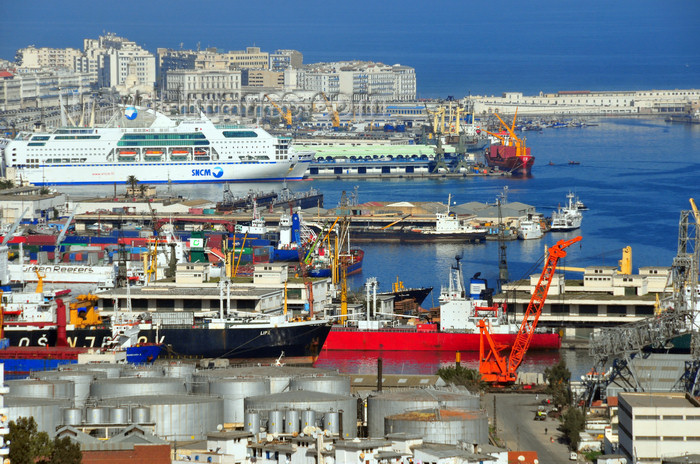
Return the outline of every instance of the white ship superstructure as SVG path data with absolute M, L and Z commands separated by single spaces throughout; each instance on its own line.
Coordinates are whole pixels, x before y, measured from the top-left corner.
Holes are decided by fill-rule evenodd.
M 290 139 L 274 137 L 261 128 L 236 125 L 216 125 L 202 114 L 199 118 L 175 120 L 151 109 L 130 107 L 118 113 L 105 127 L 66 127 L 47 132 L 22 132 L 5 147 L 3 161 L 6 175 L 17 182 L 29 182 L 36 185 L 60 185 L 125 183 L 132 175 L 141 183 L 207 183 L 216 182 L 301 180 L 313 157 L 313 152 L 294 152 Z
M 582 214 L 578 206 L 579 202 L 577 199 L 575 201 L 575 195 L 571 192 L 567 195 L 568 203 L 567 207 L 560 207 L 557 211 L 553 212 L 552 217 L 551 230 L 556 231 L 568 231 L 577 229 L 581 227 L 582 219 Z

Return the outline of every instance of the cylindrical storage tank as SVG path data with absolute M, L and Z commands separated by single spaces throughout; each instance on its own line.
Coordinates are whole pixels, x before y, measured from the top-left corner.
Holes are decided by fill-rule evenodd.
M 279 410 L 271 410 L 268 414 L 267 432 L 271 434 L 278 434 L 283 433 L 283 425 L 284 421 L 283 416 L 283 412 Z
M 221 397 L 224 401 L 224 423 L 243 423 L 245 411 L 244 402 L 245 398 L 255 396 L 265 395 L 270 393 L 270 388 L 269 381 L 265 379 L 251 379 L 229 378 L 211 379 L 209 383 L 209 394 L 215 396 Z
M 298 434 L 300 431 L 300 412 L 297 410 L 291 409 L 284 412 L 285 413 L 284 432 L 288 434 Z
M 109 423 L 114 424 L 128 424 L 128 408 L 124 407 L 115 407 L 110 409 L 109 414 Z
M 192 375 L 192 377 L 189 389 L 190 392 L 197 395 L 209 395 L 209 383 L 212 377 L 206 373 L 199 373 L 197 372 Z
M 97 363 L 93 364 L 85 364 L 84 370 L 96 372 L 104 372 L 107 378 L 117 378 L 121 377 L 121 373 L 125 367 L 124 365 L 104 363 Z
M 247 398 L 245 402 L 246 410 L 262 411 L 291 409 L 302 410 L 310 409 L 315 411 L 319 414 L 324 414 L 331 411 L 337 412 L 342 410 L 341 430 L 343 438 L 355 438 L 357 434 L 357 400 L 353 397 L 317 392 L 310 392 L 299 390 L 263 396 Z
M 311 426 L 315 428 L 317 419 L 316 416 L 316 411 L 308 409 L 302 411 L 301 418 L 301 429 L 304 430 L 304 428 Z
M 186 384 L 188 392 L 192 392 L 192 382 L 196 367 L 194 363 L 177 362 L 173 362 L 164 365 L 163 370 L 166 377 L 173 378 L 180 378 L 184 380 Z
M 78 426 L 82 424 L 82 413 L 83 413 L 82 409 L 76 408 L 67 408 L 63 410 L 63 421 L 62 425 Z
M 122 377 L 151 378 L 158 378 L 164 376 L 164 372 L 163 368 L 159 365 L 152 366 L 148 365 L 146 366 L 135 366 L 128 369 L 124 369 L 121 374 Z
M 324 418 L 323 429 L 329 431 L 334 434 L 338 434 L 340 429 L 340 413 L 331 411 L 324 414 Z
M 95 380 L 91 386 L 90 391 L 90 396 L 97 400 L 119 397 L 141 396 L 154 395 L 169 395 L 186 394 L 187 392 L 183 379 L 165 378 L 133 377 L 123 377 L 116 379 L 103 379 Z
M 10 388 L 9 395 L 13 396 L 29 398 L 43 398 L 68 399 L 72 401 L 75 393 L 74 383 L 69 380 L 52 379 L 48 380 L 28 379 L 20 380 L 8 380 L 4 383 Z
M 290 390 L 297 390 L 312 391 L 336 394 L 339 395 L 351 395 L 349 377 L 339 376 L 327 376 L 304 377 L 298 377 L 290 380 Z
M 223 401 L 219 398 L 184 395 L 164 395 L 114 398 L 103 400 L 99 405 L 106 406 L 117 406 L 136 405 L 150 408 L 150 421 L 155 424 L 155 434 L 161 438 L 170 441 L 186 437 L 193 440 L 205 440 L 208 433 L 214 430 L 223 423 Z M 136 417 L 132 417 L 132 422 L 136 422 Z
M 97 425 L 102 425 L 108 423 L 109 415 L 109 408 L 103 407 L 89 407 L 86 411 L 86 424 Z
M 132 408 L 131 413 L 131 422 L 135 424 L 145 424 L 151 422 L 150 417 L 150 410 L 148 407 L 138 406 Z
M 29 398 L 6 396 L 4 400 L 4 405 L 8 410 L 8 419 L 15 422 L 20 417 L 34 417 L 37 424 L 37 430 L 41 432 L 45 432 L 52 438 L 55 436 L 57 427 L 63 423 L 62 410 L 71 406 L 70 401 L 65 399 Z
M 260 432 L 260 413 L 255 411 L 246 411 L 245 415 L 244 430 L 252 433 L 257 436 Z
M 458 409 L 429 409 L 427 410 L 411 411 L 395 415 L 387 416 L 385 420 L 385 433 L 402 433 L 421 436 L 425 442 L 455 445 L 461 442 L 473 444 L 488 443 L 488 417 L 484 411 L 478 411 Z
M 384 419 L 389 416 L 405 412 L 432 408 L 453 409 L 480 410 L 480 396 L 466 392 L 462 393 L 430 389 L 412 389 L 408 390 L 384 392 L 376 394 L 367 398 L 367 417 L 369 437 L 375 438 L 384 437 L 385 433 L 384 426 Z
M 84 407 L 87 399 L 90 393 L 90 384 L 96 379 L 105 379 L 107 374 L 101 371 L 89 371 L 67 370 L 65 371 L 52 371 L 38 372 L 33 374 L 34 377 L 44 380 L 51 380 L 55 379 L 68 380 L 74 382 L 74 405 L 77 407 Z

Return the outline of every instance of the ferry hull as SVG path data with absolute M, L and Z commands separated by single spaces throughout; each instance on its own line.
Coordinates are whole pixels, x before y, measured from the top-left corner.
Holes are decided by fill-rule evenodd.
M 509 172 L 514 175 L 522 175 L 529 176 L 535 160 L 534 156 L 530 155 L 530 148 L 525 148 L 525 155 L 519 156 L 516 155 L 516 147 L 500 145 L 491 145 L 486 153 L 486 161 L 489 167 L 495 167 L 502 171 Z
M 139 183 L 155 184 L 174 183 L 207 183 L 302 180 L 311 160 L 302 160 L 298 162 L 207 162 L 159 163 L 95 164 L 80 165 L 76 164 L 54 165 L 41 165 L 30 168 L 15 168 L 15 176 L 26 182 L 41 186 L 52 185 L 81 185 L 126 183 L 129 176 L 136 176 Z
M 361 330 L 349 328 L 334 327 L 329 334 L 323 350 L 354 350 L 358 351 L 371 350 L 400 351 L 447 351 L 451 352 L 464 351 L 479 351 L 480 337 L 479 333 L 451 333 L 434 331 L 430 332 L 397 329 L 381 330 Z M 559 334 L 543 333 L 536 333 L 533 337 L 530 349 L 537 350 L 559 349 L 561 345 L 561 338 Z M 517 334 L 490 334 L 498 346 L 512 346 Z

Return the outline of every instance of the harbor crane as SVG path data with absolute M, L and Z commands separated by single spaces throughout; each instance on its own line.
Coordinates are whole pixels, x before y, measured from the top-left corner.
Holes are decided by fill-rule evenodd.
M 54 264 L 59 263 L 60 251 L 60 246 L 73 219 L 75 214 L 76 208 L 74 208 L 67 219 L 60 233 L 57 238 L 54 253 Z
M 288 129 L 292 127 L 293 120 L 291 111 L 289 107 L 285 111 L 276 103 L 271 99 L 269 95 L 265 94 L 263 98 L 263 102 L 266 98 L 278 112 L 283 120 L 285 121 L 286 126 Z
M 325 101 L 330 115 L 331 115 L 331 120 L 334 130 L 338 130 L 340 126 L 340 119 L 338 111 L 333 106 L 329 100 L 324 92 L 320 92 Z
M 517 370 L 522 362 L 531 342 L 549 290 L 559 259 L 566 256 L 564 249 L 581 240 L 581 235 L 569 240 L 561 240 L 551 247 L 541 275 L 532 295 L 509 355 L 507 359 L 500 354 L 501 348 L 497 347 L 484 320 L 479 320 L 480 338 L 480 351 L 479 370 L 483 380 L 492 384 L 503 385 L 515 383 L 517 376 Z

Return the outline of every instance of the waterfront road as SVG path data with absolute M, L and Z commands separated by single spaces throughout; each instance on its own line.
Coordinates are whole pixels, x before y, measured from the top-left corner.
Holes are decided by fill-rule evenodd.
M 540 464 L 552 464 L 569 462 L 569 450 L 562 437 L 562 433 L 557 430 L 560 423 L 557 419 L 548 418 L 544 421 L 535 421 L 534 419 L 537 408 L 544 396 L 539 394 L 539 402 L 535 394 L 496 393 L 498 394 L 484 394 L 482 407 L 486 410 L 491 418 L 494 416 L 494 396 L 496 400 L 496 418 L 497 434 L 504 446 L 510 450 L 533 451 L 537 452 Z

